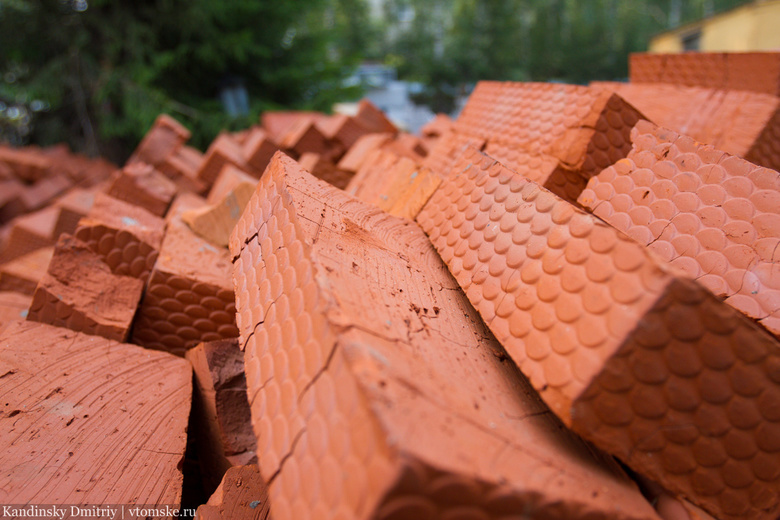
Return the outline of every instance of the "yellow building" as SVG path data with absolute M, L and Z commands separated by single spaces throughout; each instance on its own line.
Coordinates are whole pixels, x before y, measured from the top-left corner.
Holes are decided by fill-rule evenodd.
M 780 50 L 780 0 L 758 0 L 657 35 L 651 39 L 648 52 L 674 53 L 692 50 L 711 52 Z

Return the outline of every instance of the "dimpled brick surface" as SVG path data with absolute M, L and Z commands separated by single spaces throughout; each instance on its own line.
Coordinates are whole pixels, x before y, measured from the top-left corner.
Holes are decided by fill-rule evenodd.
M 780 272 L 777 268 L 776 250 L 780 244 L 780 175 L 776 172 L 750 163 L 646 122 L 640 122 L 633 131 L 634 148 L 628 157 L 591 179 L 578 201 L 596 215 L 652 250 L 746 315 L 759 321 L 776 335 L 780 333 Z
M 503 351 L 486 331 L 418 226 L 360 202 L 309 176 L 287 157 L 277 153 L 231 238 L 240 333 L 244 344 L 248 389 L 262 473 L 269 482 L 273 518 L 385 518 L 489 518 L 510 511 L 524 511 L 527 518 L 654 518 L 651 508 L 607 461 L 594 457 L 583 444 L 561 427 L 503 355 Z
M 230 280 L 230 261 L 228 252 L 222 248 L 216 248 L 190 230 L 181 219 L 181 213 L 201 206 L 205 202 L 195 195 L 181 195 L 171 208 L 168 225 L 158 258 L 149 279 L 144 297 L 133 326 L 132 341 L 146 347 L 166 351 L 183 356 L 186 350 L 193 347 L 198 343 L 233 338 L 238 335 L 235 323 L 235 302 Z
M 723 304 L 705 289 L 689 290 L 694 282 L 682 279 L 653 308 L 575 405 L 573 412 L 574 428 L 600 440 L 599 444 L 633 466 L 651 475 L 663 474 L 665 487 L 680 493 L 722 519 L 756 518 L 775 519 L 780 511 L 780 360 L 777 342 L 767 334 L 758 334 L 756 325 Z
M 453 130 L 445 133 L 439 138 L 430 152 L 423 161 L 423 164 L 441 176 L 447 175 L 451 170 L 454 163 L 465 147 L 471 146 L 482 149 L 485 144 L 484 138 L 466 134 L 462 134 Z
M 690 136 L 697 140 L 732 154 L 741 156 L 757 164 L 776 169 L 780 168 L 780 146 L 777 140 L 780 130 L 780 101 L 776 96 L 746 91 L 729 91 L 661 84 L 630 84 L 610 82 L 594 82 L 592 87 L 605 89 L 616 92 L 637 108 L 656 124 Z
M 666 83 L 683 86 L 691 86 L 722 89 L 752 91 L 777 96 L 780 92 L 780 52 L 726 53 L 697 53 L 665 54 L 637 53 L 632 54 L 629 59 L 630 79 L 631 83 Z
M 712 337 L 699 332 L 703 315 L 715 326 L 722 321 L 735 322 L 733 329 L 721 329 L 719 341 L 725 342 L 733 354 L 742 344 L 746 350 L 759 349 L 770 358 L 763 369 L 740 364 L 739 373 L 766 370 L 772 371 L 780 361 L 777 351 L 767 355 L 768 347 L 774 343 L 770 336 L 706 291 L 623 234 L 506 169 L 474 149 L 460 161 L 458 171 L 445 181 L 417 218 L 473 304 L 535 388 L 568 425 L 600 447 L 622 457 L 632 468 L 722 516 L 725 510 L 699 496 L 695 483 L 656 461 L 654 451 L 644 450 L 642 435 L 614 435 L 605 424 L 603 429 L 593 425 L 607 415 L 607 405 L 618 411 L 634 405 L 644 414 L 659 413 L 650 428 L 674 430 L 694 429 L 704 438 L 728 413 L 757 413 L 766 418 L 774 418 L 777 404 L 774 396 L 765 401 L 756 394 L 744 401 L 745 411 L 729 407 L 725 401 L 707 402 L 708 381 L 688 380 L 680 399 L 687 399 L 683 413 L 660 413 L 657 404 L 678 390 L 661 383 L 674 381 L 675 371 L 686 372 L 693 350 L 690 343 L 699 350 L 702 364 L 717 364 L 722 352 L 707 347 Z M 663 365 L 655 366 L 654 384 L 637 394 L 620 391 L 608 397 L 594 420 L 582 421 L 579 405 L 591 398 L 599 382 L 627 376 L 612 370 L 616 357 L 627 356 L 632 365 L 642 361 L 632 357 L 633 343 L 648 344 L 661 340 Z M 753 463 L 738 455 L 727 455 L 729 467 L 743 471 Z M 740 497 L 729 502 L 744 504 L 751 494 L 737 482 L 728 492 Z M 680 458 L 695 459 L 695 446 L 683 444 L 677 447 Z M 762 474 L 780 473 L 780 461 L 771 457 Z M 656 319 L 657 309 L 672 306 L 664 322 Z M 778 386 L 772 381 L 765 395 L 774 395 Z M 776 497 L 769 501 L 764 495 L 762 507 L 769 503 L 776 509 Z M 645 369 L 641 367 L 631 372 L 641 379 Z M 624 420 L 624 414 L 606 421 Z M 767 443 L 767 456 L 775 448 Z M 732 393 L 727 384 L 720 392 Z
M 603 90 L 580 86 L 536 83 L 479 82 L 455 125 L 456 132 L 485 139 L 487 143 L 525 152 L 533 156 L 548 155 L 558 159 L 563 167 L 586 179 L 625 156 L 630 150 L 629 132 L 641 115 L 620 97 Z M 566 192 L 557 195 L 568 197 Z

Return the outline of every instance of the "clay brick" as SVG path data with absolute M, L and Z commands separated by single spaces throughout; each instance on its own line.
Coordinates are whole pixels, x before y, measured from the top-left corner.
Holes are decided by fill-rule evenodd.
M 394 124 L 386 117 L 386 115 L 367 99 L 362 99 L 358 106 L 358 112 L 355 119 L 370 132 L 377 133 L 390 133 L 395 134 L 399 131 Z
M 214 489 L 230 467 L 256 463 L 256 441 L 251 425 L 243 358 L 237 338 L 200 344 L 186 352 L 186 357 L 193 366 L 197 396 L 193 405 L 197 426 L 193 434 L 197 437 L 199 458 L 209 489 Z
M 421 162 L 427 156 L 428 152 L 420 138 L 408 133 L 398 133 L 394 139 L 382 145 L 383 149 L 390 151 L 400 156 L 406 157 L 416 162 Z
M 35 291 L 36 286 L 46 272 L 54 251 L 54 247 L 44 247 L 0 265 L 0 291 L 13 291 L 25 294 L 31 296 Z
M 363 168 L 354 178 L 354 184 L 350 184 L 346 191 L 362 201 L 376 206 L 392 215 L 413 220 L 435 190 L 441 182 L 441 178 L 426 167 L 420 165 L 405 157 L 396 157 L 392 165 L 387 168 Z M 379 164 L 384 164 L 380 157 L 387 152 L 382 151 L 378 154 Z
M 20 181 L 16 179 L 0 180 L 0 222 L 6 222 L 25 213 L 26 211 L 22 204 L 21 196 L 24 190 L 24 184 Z
M 142 162 L 157 167 L 172 155 L 188 141 L 191 136 L 191 132 L 168 114 L 160 114 L 156 119 L 153 125 L 144 137 L 131 158 L 128 162 Z
M 324 114 L 318 112 L 304 111 L 269 111 L 261 114 L 261 125 L 267 131 L 270 138 L 275 142 L 279 143 L 292 127 L 297 123 L 303 120 L 315 122 L 327 118 Z
M 666 83 L 680 86 L 699 87 L 718 89 L 751 91 L 776 96 L 780 95 L 780 52 L 758 52 L 708 53 L 698 52 L 697 53 L 667 54 L 633 53 L 629 59 L 630 82 L 635 83 Z
M 164 216 L 170 204 L 176 193 L 176 185 L 153 167 L 144 163 L 134 163 L 124 167 L 115 177 L 110 187 L 106 192 L 109 196 L 141 207 L 153 214 L 160 217 Z
M 54 232 L 59 214 L 59 208 L 50 207 L 32 213 L 15 218 L 11 223 L 10 232 L 0 252 L 0 263 L 4 263 L 41 248 L 53 245 L 55 241 Z
M 630 130 L 642 115 L 619 96 L 604 90 L 572 85 L 538 83 L 487 82 L 479 82 L 455 124 L 456 131 L 464 135 L 482 138 L 488 143 L 524 152 L 532 156 L 546 155 L 559 159 L 561 167 L 573 172 L 585 181 L 626 155 L 630 150 Z M 555 193 L 573 203 L 569 192 Z M 515 168 L 515 164 L 507 163 L 508 168 Z
M 214 204 L 223 199 L 238 186 L 245 183 L 250 183 L 256 186 L 258 180 L 244 171 L 229 164 L 223 167 L 211 188 L 206 199 L 207 204 Z
M 201 520 L 270 520 L 270 507 L 267 488 L 256 465 L 246 465 L 228 469 L 218 488 L 205 504 L 200 506 L 197 510 L 197 517 Z
M 243 154 L 245 161 L 251 166 L 255 173 L 262 174 L 265 170 L 272 156 L 280 148 L 269 136 L 266 131 L 259 127 L 253 127 L 248 135 L 243 145 Z
M 577 201 L 605 221 L 647 247 L 737 309 L 766 326 L 776 336 L 780 334 L 780 275 L 773 255 L 780 242 L 780 178 L 778 173 L 724 153 L 708 145 L 701 145 L 690 139 L 642 120 L 632 131 L 634 147 L 627 157 L 592 179 Z
M 174 182 L 179 192 L 190 192 L 201 194 L 208 190 L 205 183 L 197 178 L 197 173 L 200 168 L 204 158 L 200 152 L 191 147 L 183 146 L 156 167 L 158 170 Z
M 268 480 L 273 517 L 278 520 L 332 517 L 357 518 L 445 518 L 464 514 L 487 519 L 517 510 L 539 518 L 654 518 L 654 513 L 638 492 L 607 458 L 595 457 L 585 444 L 561 427 L 511 365 L 445 269 L 418 225 L 368 206 L 303 172 L 293 160 L 277 153 L 231 238 L 240 331 L 261 474 Z
M 369 129 L 364 126 L 360 121 L 353 117 L 342 114 L 337 114 L 316 122 L 317 127 L 326 139 L 339 145 L 342 150 L 347 150 L 352 147 L 357 140 L 364 135 L 370 133 Z
M 181 215 L 182 221 L 186 223 L 192 231 L 212 244 L 219 247 L 228 247 L 230 234 L 254 191 L 257 183 L 253 178 L 252 182 L 243 182 L 235 186 L 220 200 L 213 204 L 186 211 Z
M 337 166 L 340 170 L 352 173 L 357 172 L 370 152 L 381 147 L 385 143 L 392 139 L 392 134 L 388 133 L 371 133 L 360 137 L 347 151 L 339 161 Z
M 455 162 L 465 148 L 470 146 L 481 150 L 485 144 L 485 140 L 481 138 L 459 133 L 454 130 L 443 135 L 439 139 L 426 157 L 421 163 L 426 166 L 441 176 L 445 176 L 449 174 Z
M 345 189 L 355 174 L 340 169 L 323 155 L 309 152 L 301 155 L 298 161 L 301 166 L 314 176 L 338 188 Z
M 72 181 L 63 173 L 58 175 L 52 175 L 38 181 L 34 184 L 24 188 L 20 196 L 20 202 L 26 213 L 43 207 L 49 203 L 57 196 L 72 186 Z
M 210 145 L 204 157 L 196 177 L 206 184 L 207 188 L 211 187 L 222 169 L 227 163 L 250 173 L 251 169 L 247 164 L 244 158 L 244 154 L 241 146 L 228 135 L 223 133 L 218 136 Z
M 137 307 L 143 292 L 143 283 L 135 278 L 113 274 L 107 265 L 83 242 L 67 234 L 58 240 L 47 271 L 36 288 L 27 319 L 104 337 L 118 341 L 126 340 Z
M 434 119 L 425 124 L 420 130 L 420 135 L 424 137 L 440 137 L 453 129 L 454 122 L 447 114 L 437 114 Z
M 13 321 L 25 320 L 32 299 L 30 295 L 11 291 L 0 291 L 0 333 L 5 325 Z
M 163 220 L 140 207 L 123 202 L 103 194 L 98 194 L 88 216 L 80 221 L 75 236 L 87 244 L 108 266 L 114 274 L 135 277 L 145 284 L 155 263 L 161 247 L 165 224 Z
M 481 316 L 541 396 L 569 427 L 673 492 L 687 497 L 720 518 L 775 518 L 780 510 L 780 497 L 773 491 L 780 482 L 780 452 L 770 440 L 780 425 L 780 417 L 772 412 L 780 401 L 780 380 L 774 367 L 780 366 L 778 343 L 768 333 L 622 233 L 473 149 L 436 191 L 417 219 Z
M 741 156 L 757 164 L 775 169 L 780 169 L 780 146 L 776 143 L 780 132 L 780 99 L 769 95 L 743 91 L 720 91 L 691 87 L 680 87 L 669 85 L 654 85 L 611 83 L 594 83 L 595 87 L 608 89 L 618 93 L 644 113 L 656 124 L 690 136 L 697 140 L 732 154 Z
M 312 120 L 302 119 L 291 126 L 280 142 L 280 146 L 284 149 L 289 150 L 297 156 L 307 152 L 311 152 L 319 154 L 323 154 L 327 153 L 329 148 L 325 137 Z
M 79 188 L 73 188 L 57 199 L 53 204 L 60 209 L 54 233 L 57 237 L 63 233 L 74 234 L 78 225 L 80 219 L 86 216 L 93 206 L 96 192 L 94 189 L 90 190 Z
M 0 161 L 10 167 L 15 177 L 26 182 L 30 183 L 38 181 L 46 177 L 51 166 L 51 163 L 39 150 L 32 147 L 24 148 L 14 148 L 0 144 Z
M 238 332 L 235 325 L 235 304 L 230 274 L 231 266 L 228 250 L 215 247 L 191 231 L 181 219 L 182 212 L 204 206 L 205 200 L 191 194 L 182 194 L 175 200 L 167 217 L 167 228 L 160 252 L 148 282 L 145 296 L 134 323 L 132 339 L 134 343 L 150 348 L 167 351 L 183 356 L 186 350 L 204 342 L 238 337 Z
M 38 323 L 18 322 L 7 325 L 0 335 L 0 402 L 4 426 L 0 432 L 0 466 L 6 469 L 0 476 L 0 504 L 83 504 L 172 505 L 181 503 L 183 477 L 178 465 L 184 456 L 191 395 L 191 370 L 187 362 L 169 355 Z

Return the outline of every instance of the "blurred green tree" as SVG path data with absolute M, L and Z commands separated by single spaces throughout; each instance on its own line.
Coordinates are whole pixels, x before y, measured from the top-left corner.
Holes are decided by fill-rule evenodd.
M 161 111 L 169 113 L 193 129 L 193 143 L 203 148 L 222 128 L 235 129 L 247 126 L 264 109 L 283 107 L 328 109 L 333 101 L 356 93 L 342 87 L 342 78 L 361 60 L 365 37 L 360 14 L 364 0 L 298 0 L 291 2 L 240 0 L 219 3 L 209 0 L 137 0 L 129 3 L 112 0 L 0 0 L 0 98 L 28 104 L 37 99 L 39 111 L 34 126 L 34 141 L 45 144 L 63 140 L 91 154 L 101 153 L 122 161 Z M 226 114 L 219 99 L 220 86 L 230 82 L 244 84 L 250 101 L 250 115 L 235 118 Z

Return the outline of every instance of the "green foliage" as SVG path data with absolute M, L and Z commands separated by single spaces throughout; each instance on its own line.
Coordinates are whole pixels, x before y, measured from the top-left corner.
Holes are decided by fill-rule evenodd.
M 298 0 L 291 2 L 240 0 L 137 0 L 129 3 L 115 0 L 0 0 L 0 72 L 6 80 L 0 82 L 0 98 L 28 103 L 39 99 L 50 107 L 35 120 L 35 140 L 43 144 L 66 139 L 73 147 L 92 153 L 107 153 L 121 160 L 130 152 L 160 112 L 168 112 L 193 129 L 193 142 L 203 148 L 220 129 L 242 127 L 256 121 L 260 110 L 278 107 L 328 109 L 334 100 L 357 93 L 341 87 L 341 80 L 359 60 L 368 40 L 362 28 L 361 0 Z M 239 78 L 247 88 L 251 105 L 251 116 L 233 119 L 224 112 L 218 97 L 221 84 L 231 78 Z M 323 22 L 329 19 L 335 20 L 338 31 Z

